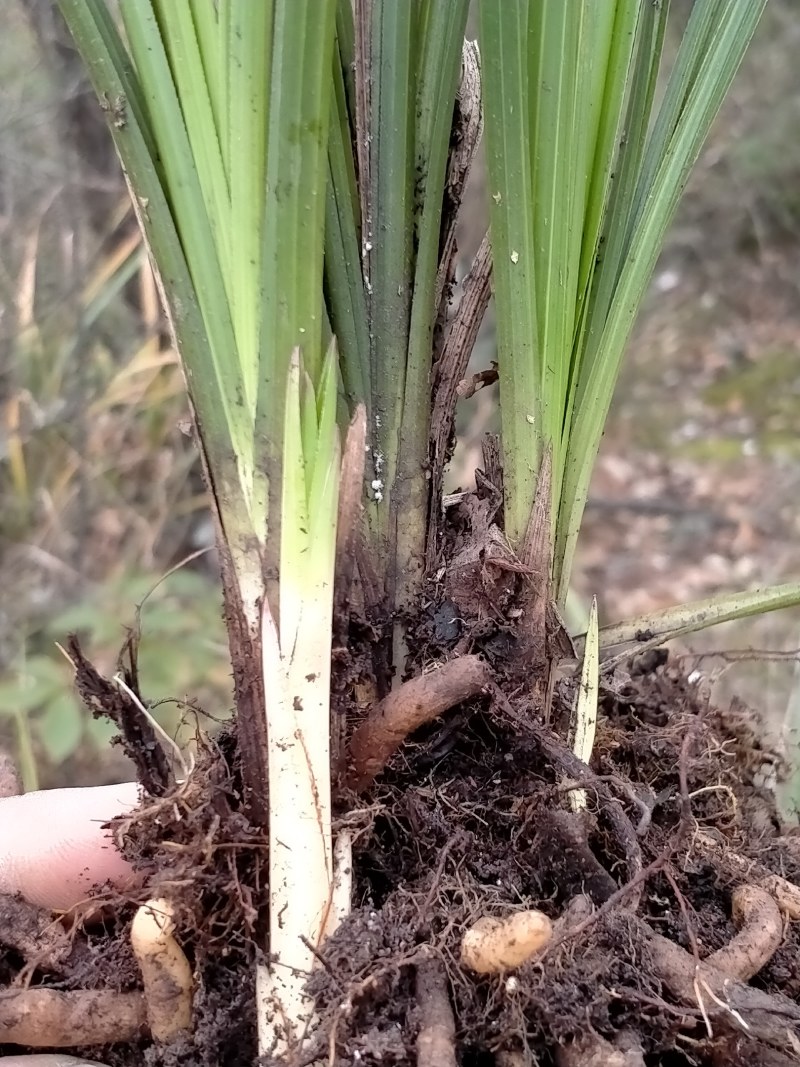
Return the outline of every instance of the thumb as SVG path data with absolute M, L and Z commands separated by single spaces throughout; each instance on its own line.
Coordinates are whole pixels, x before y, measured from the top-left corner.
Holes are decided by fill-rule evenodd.
M 105 1067 L 101 1063 L 77 1058 L 69 1055 L 55 1054 L 19 1054 L 21 1055 L 0 1056 L 0 1067 Z
M 48 790 L 0 799 L 0 894 L 20 894 L 32 903 L 53 910 L 67 910 L 88 897 L 92 888 L 108 880 L 122 888 L 132 880 L 132 870 L 116 849 L 109 830 L 103 828 L 104 823 L 135 808 L 139 798 L 139 788 L 135 782 L 118 785 Z

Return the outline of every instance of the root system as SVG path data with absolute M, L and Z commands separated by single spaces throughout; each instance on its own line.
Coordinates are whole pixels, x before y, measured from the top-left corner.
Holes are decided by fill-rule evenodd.
M 564 740 L 576 683 L 571 675 L 555 684 L 548 721 L 515 668 L 504 675 L 514 628 L 478 620 L 469 633 L 441 624 L 456 613 L 438 602 L 415 635 L 421 663 L 431 664 L 366 711 L 340 694 L 381 691 L 371 674 L 370 636 L 362 623 L 336 665 L 351 687 L 338 685 L 348 764 L 336 800 L 337 848 L 352 848 L 351 912 L 322 947 L 308 985 L 321 1023 L 309 1056 L 331 1064 L 497 1067 L 718 1067 L 789 1064 L 800 1057 L 800 836 L 780 817 L 767 782 L 781 774 L 780 759 L 761 743 L 755 717 L 740 707 L 724 711 L 710 705 L 703 687 L 688 681 L 679 661 L 658 660 L 606 676 L 591 767 L 575 758 Z M 235 1067 L 256 1062 L 253 969 L 265 936 L 266 839 L 246 818 L 236 728 L 199 741 L 195 768 L 182 784 L 167 781 L 161 756 L 147 769 L 147 751 L 138 759 L 161 793 L 115 827 L 119 845 L 139 872 L 137 896 L 112 901 L 100 926 L 70 928 L 17 901 L 4 901 L 0 913 L 0 1049 L 9 1053 L 59 1047 L 115 1067 Z M 153 744 L 133 701 L 121 714 L 115 689 L 116 715 L 131 727 L 126 746 Z M 170 921 L 148 949 L 140 936 L 142 918 L 170 911 Z M 92 706 L 111 696 L 99 676 L 87 670 L 80 683 Z M 586 811 L 572 812 L 568 796 L 579 787 L 587 797 Z

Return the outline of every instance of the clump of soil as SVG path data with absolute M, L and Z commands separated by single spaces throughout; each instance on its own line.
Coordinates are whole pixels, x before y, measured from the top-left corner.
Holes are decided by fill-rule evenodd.
M 761 1063 L 790 1063 L 800 1049 L 800 928 L 781 920 L 779 942 L 750 983 L 735 980 L 736 963 L 725 972 L 699 972 L 695 990 L 696 964 L 726 947 L 738 933 L 731 916 L 731 897 L 739 886 L 764 886 L 784 918 L 800 918 L 800 839 L 783 833 L 771 793 L 758 783 L 777 766 L 777 756 L 760 748 L 752 717 L 743 708 L 724 713 L 708 704 L 700 686 L 689 684 L 678 662 L 612 684 L 605 691 L 591 772 L 580 766 L 564 743 L 519 700 L 486 700 L 462 713 L 455 738 L 446 723 L 398 757 L 373 794 L 374 821 L 357 854 L 359 908 L 322 951 L 327 965 L 314 976 L 311 986 L 335 1036 L 341 1063 L 414 1062 L 421 1009 L 415 989 L 415 967 L 432 957 L 442 962 L 452 997 L 456 1047 L 461 1063 L 485 1063 L 491 1055 L 537 1064 L 723 1064 L 743 1062 L 757 1051 Z M 512 974 L 488 978 L 470 973 L 459 963 L 463 931 L 483 915 L 504 915 L 522 907 L 537 907 L 553 918 L 557 935 L 544 952 Z M 587 811 L 574 814 L 566 797 L 578 782 L 588 793 Z M 570 686 L 564 683 L 558 697 L 569 702 Z
M 761 745 L 755 717 L 741 706 L 724 711 L 711 705 L 702 682 L 689 682 L 679 660 L 645 657 L 605 679 L 591 769 L 575 759 L 564 739 L 577 682 L 570 675 L 556 685 L 548 722 L 532 705 L 529 684 L 500 676 L 503 629 L 486 625 L 465 649 L 463 632 L 444 632 L 438 607 L 426 623 L 427 653 L 480 652 L 495 681 L 407 739 L 372 783 L 357 792 L 343 784 L 337 796 L 338 819 L 355 833 L 355 910 L 320 952 L 320 966 L 308 983 L 322 1021 L 314 1057 L 341 1064 L 500 1065 L 683 1065 L 790 1064 L 800 1057 L 800 924 L 800 837 L 781 823 L 769 784 L 782 771 L 778 756 Z M 0 979 L 7 990 L 109 991 L 134 998 L 141 984 L 127 936 L 135 906 L 152 897 L 168 897 L 177 907 L 179 936 L 194 972 L 193 1032 L 165 1045 L 152 1041 L 143 1022 L 128 1039 L 82 1050 L 109 1065 L 236 1065 L 256 1062 L 253 967 L 265 933 L 258 905 L 265 895 L 267 843 L 245 819 L 235 730 L 202 742 L 189 780 L 176 786 L 142 721 L 133 730 L 117 717 L 153 794 L 140 811 L 116 827 L 121 846 L 140 872 L 142 883 L 134 898 L 111 900 L 110 918 L 64 931 L 17 902 L 0 912 Z M 552 919 L 554 936 L 542 952 L 514 971 L 489 976 L 472 973 L 460 961 L 461 936 L 480 917 L 502 917 L 522 908 L 536 908 Z M 102 681 L 83 660 L 79 681 L 91 707 L 109 709 Z M 585 791 L 586 808 L 576 813 L 569 802 L 577 787 Z

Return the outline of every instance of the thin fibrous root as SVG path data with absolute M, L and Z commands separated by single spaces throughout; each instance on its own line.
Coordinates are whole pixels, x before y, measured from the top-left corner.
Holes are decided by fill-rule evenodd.
M 350 786 L 359 791 L 365 789 L 382 770 L 391 756 L 407 737 L 420 727 L 432 721 L 457 704 L 479 695 L 490 685 L 492 677 L 489 665 L 477 655 L 468 655 L 444 663 L 438 668 L 402 684 L 374 707 L 365 720 L 353 734 L 350 749 Z
M 760 971 L 769 961 L 780 946 L 783 939 L 783 922 L 779 906 L 774 897 L 765 889 L 745 884 L 734 891 L 732 899 L 732 916 L 738 932 L 729 943 L 712 954 L 706 962 L 732 977 L 747 981 Z
M 131 942 L 142 976 L 148 1023 L 154 1040 L 167 1043 L 191 1028 L 192 1014 L 192 972 L 187 958 L 175 937 L 174 908 L 167 899 L 152 899 L 138 909 L 134 917 L 131 929 Z
M 416 995 L 420 1016 L 420 1028 L 417 1040 L 417 1067 L 456 1067 L 455 1042 L 455 1022 L 448 992 L 447 977 L 442 963 L 437 959 L 428 959 L 416 964 Z
M 144 998 L 138 993 L 121 993 L 109 991 L 59 991 L 41 988 L 31 988 L 3 992 L 0 996 L 0 1044 L 13 1044 L 35 1048 L 64 1048 L 103 1045 L 135 1040 L 147 1035 L 147 1021 Z

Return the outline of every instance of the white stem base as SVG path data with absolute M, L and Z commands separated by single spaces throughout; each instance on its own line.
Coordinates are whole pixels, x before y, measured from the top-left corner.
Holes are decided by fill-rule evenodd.
M 282 954 L 268 964 L 259 965 L 256 974 L 256 992 L 258 1027 L 258 1046 L 260 1055 L 282 1056 L 288 1060 L 300 1050 L 312 1032 L 316 1021 L 312 1002 L 304 994 L 304 987 L 315 960 L 313 953 L 299 937 L 294 942 L 297 957 L 291 962 Z M 352 891 L 352 836 L 346 829 L 338 835 L 335 846 L 333 879 L 324 937 L 330 937 L 351 911 Z M 287 939 L 286 946 L 287 950 L 293 946 Z

